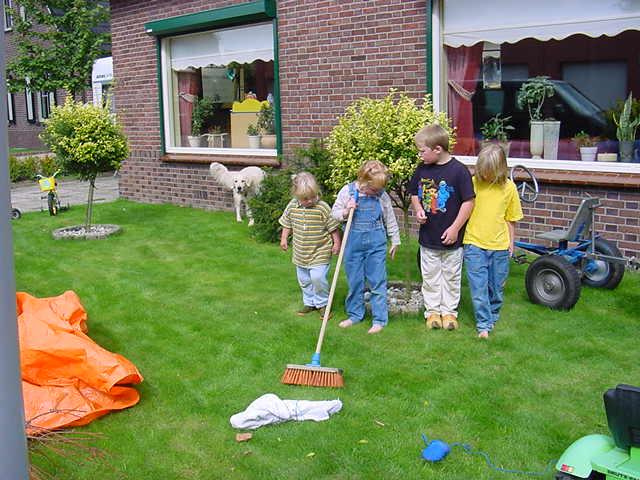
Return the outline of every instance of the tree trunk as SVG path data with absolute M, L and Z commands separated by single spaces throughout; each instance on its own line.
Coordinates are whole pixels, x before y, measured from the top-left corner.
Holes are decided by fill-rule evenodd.
M 87 206 L 85 222 L 85 232 L 87 233 L 92 223 L 93 206 L 93 202 L 95 185 L 95 176 L 89 178 L 89 186 Z

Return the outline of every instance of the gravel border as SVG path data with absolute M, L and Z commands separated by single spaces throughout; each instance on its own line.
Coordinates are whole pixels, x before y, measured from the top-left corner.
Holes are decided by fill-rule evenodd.
M 111 224 L 96 224 L 90 226 L 87 232 L 84 225 L 76 225 L 57 229 L 52 232 L 52 235 L 55 240 L 94 240 L 103 239 L 121 232 L 121 228 L 119 225 Z

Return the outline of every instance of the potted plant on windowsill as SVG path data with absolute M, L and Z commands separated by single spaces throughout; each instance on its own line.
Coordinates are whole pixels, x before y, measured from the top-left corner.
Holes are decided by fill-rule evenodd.
M 260 132 L 257 127 L 257 126 L 253 124 L 249 124 L 247 128 L 247 132 L 248 138 L 249 148 L 254 149 L 260 149 Z
M 193 107 L 191 124 L 192 122 L 191 136 L 188 137 L 189 144 L 193 147 L 202 147 L 207 145 L 207 138 L 206 134 L 202 135 L 211 125 L 214 121 L 217 112 L 220 107 L 219 96 L 213 97 L 205 97 L 197 99 Z
M 595 161 L 597 154 L 597 145 L 598 137 L 593 137 L 583 131 L 579 131 L 572 139 L 580 153 L 581 161 Z
M 544 151 L 544 123 L 542 120 L 543 112 L 542 108 L 546 99 L 551 97 L 556 93 L 553 85 L 546 76 L 537 76 L 529 79 L 523 83 L 517 93 L 517 103 L 520 108 L 527 108 L 529 114 L 531 131 L 530 144 L 530 150 L 533 159 L 541 159 Z M 556 153 L 557 151 L 557 140 L 556 142 Z
M 616 126 L 616 135 L 619 142 L 620 162 L 632 162 L 634 154 L 634 145 L 637 129 L 640 124 L 640 114 L 633 118 L 632 111 L 633 98 L 631 93 L 630 93 L 618 118 L 613 114 L 613 119 Z
M 501 114 L 497 114 L 488 120 L 481 126 L 480 131 L 484 138 L 481 142 L 481 149 L 487 144 L 496 143 L 505 151 L 505 156 L 509 156 L 510 143 L 508 140 L 508 132 L 514 130 L 513 126 L 509 124 L 511 117 L 501 117 Z
M 269 102 L 268 105 L 263 105 L 258 115 L 257 127 L 261 134 L 261 142 L 262 148 L 275 149 L 276 147 L 275 122 L 273 105 Z

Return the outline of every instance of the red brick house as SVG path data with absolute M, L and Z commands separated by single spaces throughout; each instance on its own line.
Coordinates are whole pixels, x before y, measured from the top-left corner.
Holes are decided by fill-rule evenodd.
M 207 175 L 209 162 L 218 161 L 233 167 L 245 165 L 279 165 L 279 154 L 286 161 L 296 147 L 305 146 L 313 139 L 325 137 L 347 105 L 361 96 L 382 97 L 392 86 L 417 98 L 431 92 L 436 108 L 447 111 L 458 131 L 457 157 L 470 166 L 475 162 L 483 123 L 496 114 L 510 116 L 514 126 L 509 164 L 523 164 L 533 169 L 541 182 L 541 195 L 536 203 L 525 207 L 525 219 L 519 227 L 519 237 L 530 240 L 535 232 L 566 225 L 584 195 L 602 196 L 604 205 L 597 218 L 597 226 L 628 255 L 640 254 L 640 162 L 632 156 L 629 162 L 603 161 L 617 159 L 618 143 L 603 113 L 631 92 L 640 97 L 640 66 L 637 61 L 640 46 L 640 10 L 632 6 L 623 12 L 607 11 L 601 2 L 580 2 L 580 9 L 550 3 L 542 17 L 521 2 L 498 0 L 483 4 L 473 1 L 353 0 L 263 0 L 248 2 L 233 0 L 112 0 L 112 48 L 118 112 L 131 143 L 131 156 L 121 171 L 121 196 L 144 202 L 166 202 L 212 209 L 230 209 L 232 199 Z M 545 107 L 560 123 L 556 144 L 550 143 L 538 159 L 532 157 L 526 109 L 518 106 L 514 95 L 525 79 L 540 75 L 551 76 L 556 94 Z M 257 148 L 248 143 L 247 126 L 257 122 L 262 105 L 274 106 L 277 146 Z M 609 139 L 598 142 L 599 161 L 580 161 L 571 137 L 580 130 Z M 194 111 L 209 111 L 194 131 Z

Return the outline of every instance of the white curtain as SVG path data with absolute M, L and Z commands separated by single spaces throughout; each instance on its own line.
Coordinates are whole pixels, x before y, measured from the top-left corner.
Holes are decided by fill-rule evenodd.
M 190 68 L 199 68 L 211 65 L 223 66 L 235 61 L 239 63 L 250 63 L 259 59 L 266 61 L 274 60 L 273 41 L 273 28 L 271 23 L 265 23 L 248 26 L 235 27 L 171 38 L 170 45 L 171 66 L 174 71 L 184 71 Z
M 444 23 L 443 28 L 444 44 L 454 47 L 470 46 L 482 41 L 497 43 L 514 43 L 525 38 L 533 38 L 544 41 L 551 39 L 559 40 L 575 34 L 583 34 L 594 38 L 603 35 L 614 36 L 626 30 L 640 30 L 640 0 L 538 0 L 534 2 L 519 0 L 491 0 L 491 2 L 480 2 L 476 0 L 444 0 Z

